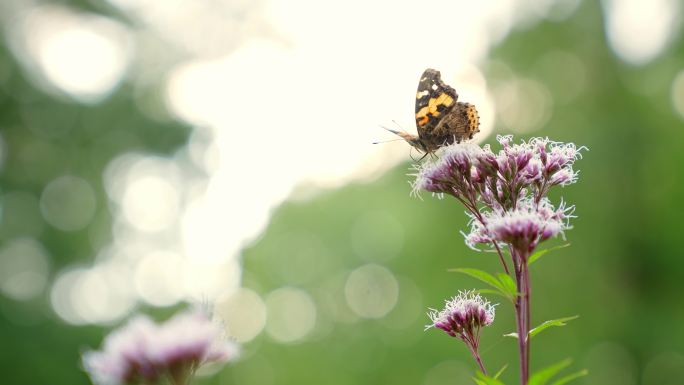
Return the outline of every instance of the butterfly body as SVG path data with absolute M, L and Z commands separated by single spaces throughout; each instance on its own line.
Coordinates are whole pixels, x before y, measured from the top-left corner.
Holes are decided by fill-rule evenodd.
M 440 72 L 433 69 L 426 69 L 420 79 L 416 95 L 415 116 L 418 135 L 414 135 L 403 132 L 389 130 L 400 136 L 416 149 L 427 154 L 435 152 L 440 147 L 472 138 L 475 133 L 479 132 L 479 116 L 474 105 L 457 101 L 458 95 L 454 89 L 442 81 Z

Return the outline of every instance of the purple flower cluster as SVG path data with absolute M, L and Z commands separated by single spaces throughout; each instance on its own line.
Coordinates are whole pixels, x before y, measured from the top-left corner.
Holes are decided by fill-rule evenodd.
M 528 251 L 540 242 L 558 234 L 569 227 L 567 221 L 572 208 L 561 207 L 556 210 L 545 197 L 553 186 L 567 186 L 577 181 L 578 173 L 573 168 L 574 163 L 581 155 L 582 147 L 578 148 L 574 144 L 554 142 L 546 138 L 536 138 L 517 144 L 512 143 L 512 136 L 498 136 L 497 140 L 503 148 L 496 154 L 487 144 L 483 148 L 473 144 L 456 144 L 445 147 L 438 160 L 418 166 L 413 188 L 414 193 L 424 190 L 435 193 L 451 195 L 463 203 L 472 219 L 472 230 L 465 240 L 471 247 L 478 243 L 492 244 L 496 242 L 510 245 Z
M 492 305 L 473 290 L 474 291 L 461 291 L 457 296 L 445 301 L 445 307 L 441 310 L 430 309 L 429 316 L 432 322 L 425 329 L 433 327 L 443 330 L 451 336 L 473 341 L 476 346 L 479 339 L 479 330 L 481 327 L 488 326 L 494 321 L 495 313 L 494 305 Z
M 508 244 L 516 250 L 522 250 L 524 254 L 529 254 L 539 243 L 557 235 L 562 234 L 564 230 L 569 228 L 568 219 L 572 217 L 571 213 L 574 207 L 566 208 L 561 204 L 558 208 L 554 208 L 547 198 L 542 198 L 537 204 L 531 199 L 527 198 L 520 201 L 515 209 L 508 211 L 497 210 L 480 214 L 483 221 L 479 221 L 475 217 L 471 222 L 471 231 L 466 237 L 466 242 L 472 249 L 477 244 L 492 244 L 496 241 L 500 244 Z
M 567 207 L 562 203 L 555 208 L 547 197 L 551 187 L 568 185 L 577 182 L 578 174 L 573 168 L 584 147 L 578 147 L 571 143 L 552 142 L 547 138 L 536 138 L 516 144 L 512 142 L 512 136 L 497 136 L 501 149 L 496 153 L 486 144 L 483 148 L 473 144 L 455 144 L 444 147 L 437 160 L 417 166 L 413 188 L 414 195 L 422 189 L 442 196 L 450 195 L 462 203 L 471 219 L 471 232 L 465 236 L 467 244 L 473 248 L 480 243 L 489 246 L 495 250 L 505 272 L 506 280 L 515 284 L 515 295 L 509 291 L 501 293 L 510 296 L 515 309 L 517 336 L 528 336 L 531 329 L 529 258 L 540 243 L 563 232 L 568 228 L 574 207 Z M 431 312 L 432 325 L 465 342 L 483 373 L 487 372 L 477 352 L 480 328 L 489 325 L 494 317 L 493 307 L 472 292 L 464 292 L 447 302 L 445 310 Z M 526 384 L 529 377 L 529 362 L 530 344 L 528 338 L 522 337 L 518 339 L 521 362 L 521 383 Z M 506 261 L 505 250 L 510 256 L 511 270 Z
M 83 356 L 83 364 L 95 383 L 102 385 L 113 385 L 138 383 L 155 384 L 168 379 L 175 384 L 184 384 L 202 364 L 212 362 L 222 363 L 236 358 L 238 354 L 237 344 L 224 338 L 221 326 L 210 320 L 206 313 L 199 311 L 190 311 L 177 315 L 161 325 L 157 325 L 147 317 L 139 316 L 129 321 L 126 325 L 107 336 L 100 351 L 88 351 Z
M 486 370 L 482 362 L 478 351 L 480 339 L 480 331 L 482 327 L 488 326 L 494 321 L 495 315 L 495 306 L 490 303 L 474 291 L 461 291 L 457 296 L 445 301 L 445 307 L 441 310 L 430 309 L 428 315 L 433 323 L 426 325 L 426 329 L 434 327 L 442 330 L 452 337 L 459 338 L 465 343 L 472 355 L 479 365 L 482 372 L 486 374 Z

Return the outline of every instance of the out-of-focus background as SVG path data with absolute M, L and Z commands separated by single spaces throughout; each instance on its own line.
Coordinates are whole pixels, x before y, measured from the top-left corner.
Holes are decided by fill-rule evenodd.
M 553 196 L 577 205 L 575 228 L 566 234 L 573 246 L 558 251 L 533 268 L 535 321 L 580 314 L 579 320 L 535 338 L 532 364 L 537 368 L 570 356 L 592 373 L 577 384 L 667 385 L 684 384 L 684 255 L 681 242 L 684 191 L 684 42 L 681 35 L 683 3 L 675 0 L 418 1 L 214 0 L 89 0 L 59 1 L 3 0 L 0 4 L 0 354 L 3 384 L 89 384 L 78 362 L 81 351 L 98 346 L 104 334 L 138 311 L 163 319 L 188 303 L 211 303 L 232 336 L 244 345 L 243 358 L 199 384 L 467 384 L 475 368 L 463 345 L 436 330 L 424 332 L 425 312 L 461 289 L 481 286 L 475 281 L 446 271 L 453 267 L 498 268 L 494 257 L 467 249 L 459 232 L 467 228 L 464 212 L 454 201 L 409 197 L 409 147 L 404 143 L 370 144 L 392 136 L 378 126 L 396 123 L 414 132 L 413 105 L 418 78 L 426 67 L 438 68 L 464 101 L 477 104 L 483 125 L 476 141 L 490 143 L 498 133 L 548 137 L 590 147 L 579 163 L 580 181 Z M 517 379 L 515 341 L 501 336 L 514 328 L 509 305 L 500 304 L 495 324 L 483 333 L 484 360 L 492 369 L 510 363 L 505 380 Z

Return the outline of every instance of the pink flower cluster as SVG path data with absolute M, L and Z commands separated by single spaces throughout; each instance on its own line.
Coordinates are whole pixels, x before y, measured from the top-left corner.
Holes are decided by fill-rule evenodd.
M 445 301 L 445 306 L 443 310 L 430 309 L 429 316 L 432 322 L 426 328 L 436 327 L 443 330 L 452 337 L 458 337 L 462 339 L 471 339 L 476 342 L 475 337 L 479 337 L 479 331 L 480 327 L 489 326 L 494 320 L 496 308 L 474 291 L 461 291 L 457 296 Z
M 514 209 L 509 211 L 496 210 L 480 214 L 482 221 L 472 218 L 471 223 L 471 231 L 466 237 L 466 242 L 471 248 L 475 248 L 476 244 L 486 244 L 490 245 L 494 242 L 501 244 L 508 244 L 517 250 L 526 251 L 522 254 L 529 254 L 541 242 L 562 233 L 569 228 L 568 221 L 572 216 L 573 207 L 566 208 L 562 203 L 557 209 L 544 197 L 537 203 L 528 198 L 521 200 Z
M 161 325 L 156 324 L 147 317 L 139 316 L 133 319 L 120 329 L 114 331 L 105 338 L 102 350 L 86 352 L 83 356 L 83 364 L 94 382 L 101 385 L 113 385 L 138 383 L 153 384 L 168 379 L 175 384 L 185 384 L 199 366 L 211 362 L 223 363 L 236 358 L 238 354 L 238 345 L 224 338 L 221 326 L 210 320 L 206 313 L 199 311 L 189 311 L 177 315 Z
M 573 168 L 575 161 L 580 158 L 583 147 L 578 148 L 574 144 L 554 142 L 546 138 L 536 138 L 516 144 L 512 142 L 512 136 L 497 136 L 501 149 L 494 153 L 488 144 L 482 147 L 472 144 L 455 144 L 444 147 L 437 160 L 417 166 L 413 188 L 413 194 L 425 190 L 442 196 L 451 195 L 463 204 L 470 218 L 471 232 L 465 236 L 467 244 L 473 248 L 480 243 L 490 246 L 498 255 L 508 281 L 515 284 L 515 294 L 511 295 L 509 290 L 504 295 L 510 296 L 515 309 L 517 336 L 528 336 L 531 330 L 529 261 L 536 247 L 542 242 L 567 230 L 574 207 L 567 207 L 562 203 L 555 208 L 546 196 L 552 187 L 568 185 L 577 182 L 578 174 Z M 478 352 L 480 328 L 493 322 L 494 308 L 473 292 L 464 292 L 447 302 L 445 309 L 438 312 L 434 309 L 430 314 L 433 326 L 463 340 L 485 375 L 486 371 Z M 521 367 L 521 383 L 526 384 L 529 377 L 529 359 L 530 347 L 528 338 L 518 338 Z M 510 258 L 506 258 L 506 250 Z
M 445 147 L 438 160 L 418 166 L 413 188 L 414 193 L 424 190 L 435 193 L 451 195 L 464 204 L 473 220 L 470 234 L 466 236 L 466 243 L 472 247 L 479 243 L 492 244 L 497 241 L 528 251 L 535 247 L 538 243 L 558 234 L 568 227 L 567 220 L 572 209 L 561 206 L 556 210 L 545 197 L 553 186 L 567 186 L 577 181 L 578 172 L 573 169 L 574 162 L 581 157 L 582 147 L 578 148 L 574 144 L 554 142 L 546 138 L 536 138 L 516 144 L 512 143 L 512 136 L 498 136 L 497 140 L 503 148 L 498 152 L 493 152 L 488 144 L 482 147 L 472 144 L 456 144 Z
M 487 373 L 478 352 L 480 340 L 480 331 L 482 327 L 489 326 L 494 320 L 496 308 L 474 291 L 461 291 L 457 296 L 445 301 L 445 307 L 441 310 L 430 309 L 428 315 L 433 323 L 426 325 L 426 329 L 434 327 L 445 331 L 449 336 L 461 339 L 466 345 L 476 361 L 478 362 L 483 373 Z

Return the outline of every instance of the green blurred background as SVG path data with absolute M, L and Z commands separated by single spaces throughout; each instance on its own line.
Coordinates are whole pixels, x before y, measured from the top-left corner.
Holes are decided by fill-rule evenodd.
M 232 265 L 212 279 L 231 283 L 205 296 L 203 289 L 169 296 L 155 292 L 152 272 L 165 271 L 165 253 L 146 259 L 145 266 L 85 278 L 68 273 L 110 262 L 112 243 L 143 244 L 126 250 L 124 258 L 133 267 L 139 255 L 153 253 L 156 242 L 174 244 L 182 233 L 164 230 L 152 220 L 138 226 L 142 236 L 120 222 L 140 218 L 125 211 L 126 195 L 150 189 L 163 200 L 165 185 L 151 183 L 125 193 L 117 190 L 126 179 L 110 177 L 125 154 L 144 154 L 163 164 L 155 169 L 178 174 L 178 185 L 207 183 L 215 171 L 192 162 L 212 150 L 202 124 L 190 124 L 166 108 L 164 77 L 170 63 L 132 60 L 127 77 L 106 90 L 69 88 L 40 72 L 40 63 L 25 59 L 33 40 L 16 38 L 20 18 L 33 7 L 51 5 L 70 12 L 100 16 L 127 26 L 140 51 L 169 44 L 139 32 L 145 18 L 136 18 L 130 1 L 13 2 L 1 6 L 0 73 L 0 348 L 3 384 L 89 384 L 88 376 L 80 369 L 79 356 L 84 349 L 98 347 L 104 335 L 136 310 L 164 319 L 188 302 L 210 300 L 245 346 L 242 359 L 197 382 L 208 384 L 466 384 L 475 367 L 463 345 L 436 330 L 424 331 L 425 311 L 462 289 L 481 286 L 475 281 L 446 271 L 454 266 L 497 270 L 495 257 L 467 249 L 459 232 L 467 228 L 464 210 L 452 200 L 410 198 L 408 147 L 395 143 L 380 148 L 361 143 L 365 151 L 393 151 L 407 161 L 360 179 L 349 179 L 333 188 L 302 182 L 271 210 L 264 202 L 267 226 L 242 243 Z M 540 135 L 590 148 L 576 165 L 581 170 L 579 183 L 552 193 L 577 207 L 573 228 L 565 234 L 573 246 L 557 251 L 533 268 L 533 322 L 577 314 L 581 317 L 564 328 L 550 330 L 533 341 L 532 366 L 538 368 L 568 357 L 574 358 L 573 368 L 588 368 L 591 374 L 577 384 L 662 385 L 684 384 L 684 255 L 681 250 L 681 220 L 684 210 L 684 41 L 680 35 L 682 2 L 528 1 L 508 8 L 523 14 L 477 63 L 497 111 L 494 127 L 483 142 L 492 144 L 495 133 L 514 133 L 519 139 Z M 513 330 L 512 309 L 504 302 L 497 309 L 497 321 L 482 334 L 483 358 L 490 369 L 510 364 L 503 378 L 512 384 L 517 379 L 515 342 L 501 336 Z M 478 36 L 457 24 L 431 29 L 430 17 L 442 3 L 425 3 L 423 23 L 405 27 L 449 53 L 452 41 L 474 39 Z M 261 23 L 246 2 L 199 2 L 203 7 L 240 10 L 212 15 L 231 29 L 231 36 L 250 36 L 249 25 Z M 338 147 L 347 131 L 333 132 L 323 143 L 298 132 L 294 123 L 290 134 L 275 138 L 313 164 L 319 160 L 310 148 Z M 249 171 L 256 159 L 276 163 L 282 160 L 236 130 L 229 132 L 234 148 L 249 147 L 232 166 Z M 98 287 L 99 276 L 107 289 L 134 286 L 144 294 L 87 297 L 90 314 L 62 298 L 66 293 Z M 430 66 L 430 49 L 403 45 L 397 36 L 375 36 L 378 53 L 394 45 L 423 60 L 415 66 Z M 325 69 L 344 81 L 347 70 L 376 69 L 372 52 Z M 261 188 L 235 177 L 222 200 L 259 199 Z M 265 98 L 253 101 L 267 116 L 273 103 L 307 112 L 305 100 L 271 99 L 265 87 Z M 369 18 L 379 26 L 394 24 L 391 6 L 372 8 Z M 338 104 L 334 114 L 349 115 L 375 107 L 349 99 L 348 104 Z M 345 129 L 382 136 L 376 121 L 358 121 Z M 212 225 L 211 236 L 237 231 L 251 216 L 243 217 L 235 229 Z M 369 84 L 358 92 L 382 99 L 383 91 Z M 224 43 L 217 52 L 231 53 L 239 38 Z M 176 62 L 198 52 L 186 48 L 175 55 Z M 187 191 L 175 197 L 180 207 L 193 196 Z M 296 2 L 288 12 L 316 12 Z M 414 84 L 398 96 L 411 102 Z M 278 183 L 278 177 L 259 170 L 261 178 Z M 230 218 L 234 213 L 218 208 L 213 215 Z M 266 30 L 265 38 L 279 40 L 278 31 Z M 318 91 L 336 93 L 335 82 Z M 79 61 L 79 51 L 60 53 Z M 417 81 L 419 69 L 410 73 L 410 85 Z M 349 8 L 350 15 L 361 15 L 364 8 Z M 339 117 L 330 113 L 320 126 Z

